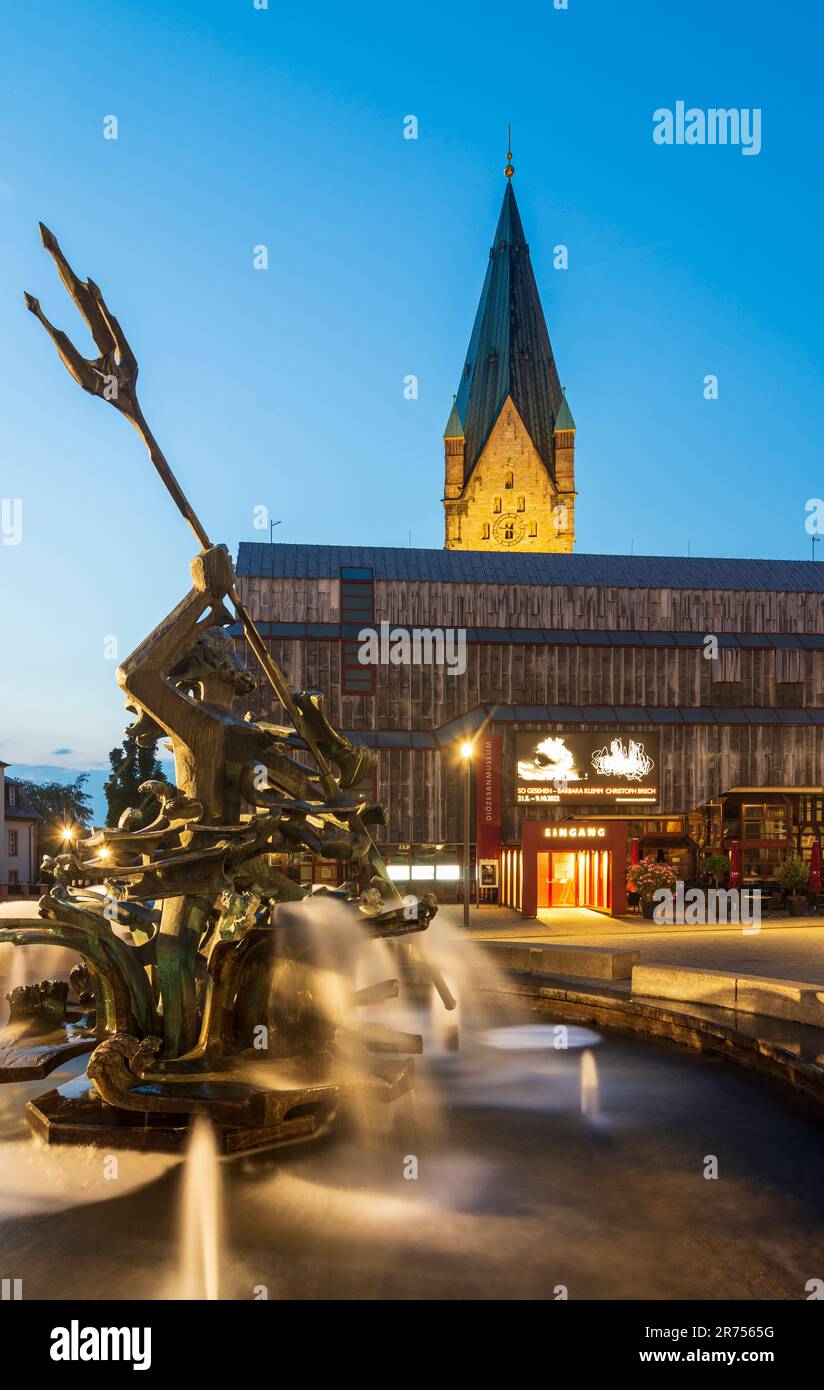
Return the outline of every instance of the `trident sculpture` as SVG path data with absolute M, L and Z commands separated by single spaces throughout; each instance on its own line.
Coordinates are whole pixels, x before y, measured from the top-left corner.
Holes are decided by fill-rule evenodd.
M 291 1138 L 295 1111 L 303 1127 L 327 1116 L 337 1100 L 364 1086 L 389 1100 L 411 1085 L 411 1065 L 398 1057 L 420 1050 L 420 1038 L 373 1024 L 359 1027 L 329 1004 L 319 980 L 352 950 L 333 926 L 326 940 L 298 905 L 307 893 L 271 862 L 273 852 L 302 850 L 341 860 L 370 876 L 362 891 L 353 880 L 329 894 L 356 934 L 394 938 L 425 930 L 436 909 L 432 896 L 401 900 L 369 832 L 386 814 L 358 789 L 375 766 L 372 750 L 348 741 L 332 727 L 319 691 L 291 692 L 240 597 L 228 550 L 211 542 L 158 445 L 137 399 L 138 360 L 95 282 L 76 277 L 52 233 L 41 224 L 42 240 L 101 353 L 87 360 L 28 293 L 24 302 L 45 328 L 70 374 L 84 390 L 108 402 L 131 422 L 145 443 L 151 461 L 201 547 L 191 564 L 192 588 L 118 670 L 138 743 L 149 746 L 165 735 L 173 745 L 176 785 L 144 784 L 160 801 L 160 813 L 148 827 L 137 807 L 124 813 L 117 828 L 100 830 L 48 863 L 56 883 L 39 903 L 37 918 L 0 916 L 0 942 L 57 942 L 78 951 L 85 965 L 72 975 L 80 1003 L 68 1005 L 66 987 L 49 982 L 12 993 L 11 1044 L 0 1042 L 0 1081 L 47 1074 L 68 1052 L 93 1051 L 86 1071 L 95 1091 L 81 1105 L 56 1091 L 29 1106 L 29 1121 L 49 1139 L 78 1131 L 82 1142 L 111 1142 L 151 1115 L 167 1147 L 187 1112 L 204 1109 L 225 1130 L 227 1148 Z M 225 629 L 237 621 L 289 721 L 281 725 L 233 713 L 233 702 L 256 685 Z M 349 993 L 346 1011 L 397 995 L 398 980 Z M 436 969 L 420 963 L 449 1009 L 456 1004 Z

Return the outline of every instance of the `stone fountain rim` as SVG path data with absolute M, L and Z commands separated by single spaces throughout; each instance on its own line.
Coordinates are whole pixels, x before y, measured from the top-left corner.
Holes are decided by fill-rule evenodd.
M 795 1055 L 780 1043 L 754 1035 L 760 1016 L 746 1013 L 748 1031 L 723 1015 L 739 1016 L 734 1011 L 702 1006 L 696 1007 L 665 1000 L 649 1000 L 566 986 L 553 977 L 509 971 L 499 980 L 488 978 L 479 984 L 479 992 L 502 1003 L 514 1000 L 527 1003 L 535 1012 L 550 1014 L 556 1021 L 598 1026 L 628 1036 L 640 1036 L 664 1041 L 726 1059 L 773 1081 L 810 1100 L 824 1112 L 824 1066 Z M 798 1025 L 803 1034 L 819 1031 Z M 762 1020 L 767 1028 L 776 1020 Z

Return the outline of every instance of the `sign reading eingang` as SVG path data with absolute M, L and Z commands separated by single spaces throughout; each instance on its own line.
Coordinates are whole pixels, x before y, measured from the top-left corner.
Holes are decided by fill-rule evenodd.
M 620 806 L 657 802 L 659 793 L 660 734 L 629 734 L 612 730 L 581 733 L 520 733 L 515 735 L 516 775 L 516 800 L 521 803 L 582 804 L 589 803 Z

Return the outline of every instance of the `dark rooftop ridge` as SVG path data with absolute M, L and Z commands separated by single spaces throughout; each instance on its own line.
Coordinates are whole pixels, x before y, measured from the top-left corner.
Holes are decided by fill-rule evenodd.
M 689 557 L 479 552 L 453 550 L 240 542 L 236 569 L 239 577 L 306 578 L 339 578 L 342 567 L 370 570 L 374 579 L 418 582 L 506 584 L 553 586 L 795 592 L 824 594 L 824 563 L 818 561 Z

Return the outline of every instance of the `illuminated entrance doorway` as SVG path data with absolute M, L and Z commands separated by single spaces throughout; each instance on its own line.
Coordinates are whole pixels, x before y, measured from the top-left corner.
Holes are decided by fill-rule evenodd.
M 526 821 L 522 822 L 522 893 L 521 912 L 531 917 L 541 910 L 559 908 L 586 908 L 613 915 L 626 913 L 627 826 L 625 821 L 582 821 L 546 822 Z
M 612 893 L 612 855 L 608 850 L 587 850 L 539 852 L 537 856 L 537 871 L 538 909 L 576 906 L 588 907 L 607 912 L 611 911 Z

